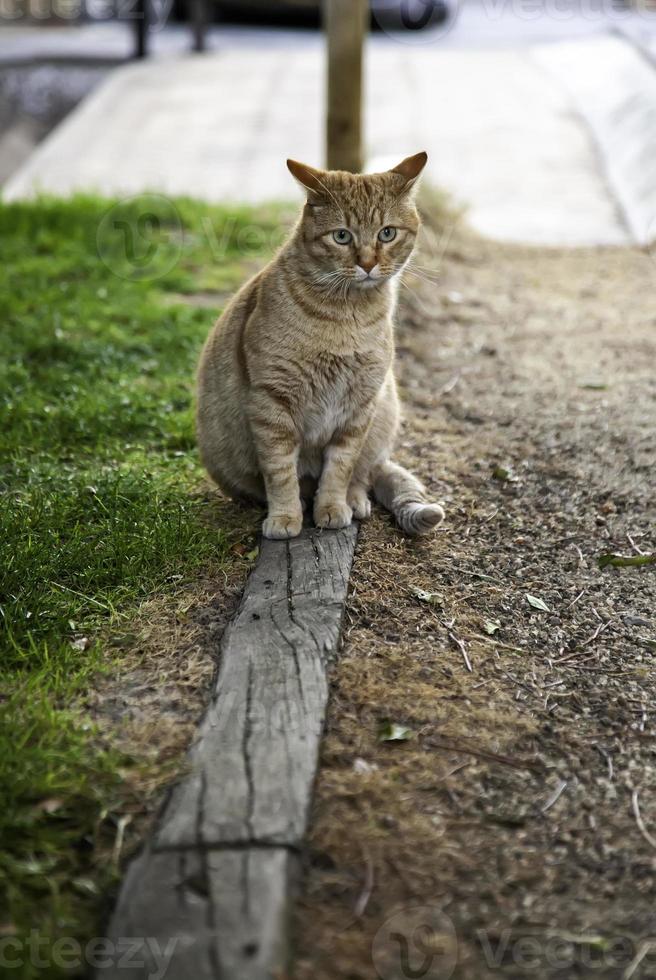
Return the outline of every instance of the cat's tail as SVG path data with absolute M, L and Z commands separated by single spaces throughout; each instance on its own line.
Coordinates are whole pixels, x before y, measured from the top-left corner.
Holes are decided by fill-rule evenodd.
M 376 467 L 373 472 L 373 489 L 376 500 L 392 513 L 402 530 L 409 534 L 416 535 L 426 534 L 444 519 L 444 511 L 440 505 L 427 502 L 425 489 L 418 479 L 401 466 L 388 460 Z

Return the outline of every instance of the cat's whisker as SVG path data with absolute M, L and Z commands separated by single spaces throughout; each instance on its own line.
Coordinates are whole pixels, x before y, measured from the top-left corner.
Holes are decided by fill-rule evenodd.
M 426 254 L 428 255 L 416 256 L 413 255 L 409 261 L 409 264 L 417 267 L 433 269 L 436 271 L 440 266 L 440 262 L 433 254 Z M 431 264 L 427 264 L 426 260 L 422 263 L 421 259 L 427 260 Z
M 323 301 L 320 305 L 321 309 L 325 308 L 330 303 L 340 299 L 341 295 L 341 291 L 344 285 L 345 280 L 349 281 L 340 270 L 336 274 L 333 280 L 325 291 L 325 296 Z
M 339 277 L 342 273 L 338 270 L 333 270 L 333 271 L 314 277 L 312 281 L 316 284 L 320 284 L 324 282 L 327 282 Z
M 428 272 L 434 274 L 440 274 L 440 270 L 439 266 L 428 265 L 419 262 L 413 259 L 408 262 L 408 268 L 413 268 Z
M 421 276 L 430 281 L 434 282 L 438 282 L 442 281 L 442 277 L 438 274 L 425 270 L 412 267 L 407 270 L 410 274 Z
M 399 281 L 400 285 L 407 289 L 412 295 L 414 295 L 414 291 L 413 287 L 404 280 L 403 277 L 399 277 Z
M 441 270 L 439 266 L 424 265 L 413 260 L 409 262 L 407 267 L 410 269 L 415 269 L 423 272 L 427 274 L 439 277 L 441 274 Z
M 318 281 L 315 281 L 315 285 L 322 291 L 331 290 L 334 285 L 341 282 L 341 278 L 337 277 L 331 277 L 331 278 Z
M 406 270 L 408 275 L 412 275 L 428 283 L 435 285 L 439 284 L 441 281 L 440 279 L 433 277 L 423 272 L 413 269 L 409 268 Z
M 343 271 L 340 269 L 336 269 L 322 274 L 317 277 L 317 280 L 320 281 L 326 279 L 334 278 L 343 275 Z
M 442 279 L 442 274 L 434 269 L 425 268 L 420 265 L 412 265 L 408 267 L 408 271 L 413 272 L 421 272 L 422 275 L 429 276 L 433 279 Z
M 345 283 L 347 284 L 351 281 L 341 270 L 337 270 L 320 277 L 314 281 L 324 294 L 324 299 L 320 305 L 322 309 L 332 300 L 333 301 L 341 296 L 341 292 Z

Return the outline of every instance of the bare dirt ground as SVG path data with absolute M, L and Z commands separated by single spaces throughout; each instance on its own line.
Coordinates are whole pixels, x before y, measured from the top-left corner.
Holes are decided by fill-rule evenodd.
M 610 552 L 632 557 L 656 551 L 656 316 L 653 302 L 656 262 L 644 251 L 611 249 L 560 251 L 496 245 L 458 230 L 451 238 L 436 283 L 408 277 L 398 332 L 399 373 L 408 414 L 399 457 L 419 473 L 447 507 L 447 523 L 432 539 L 405 540 L 380 511 L 361 531 L 340 663 L 334 669 L 332 698 L 302 890 L 296 920 L 296 980 L 551 978 L 643 978 L 656 976 L 656 673 L 656 565 L 599 568 L 598 557 Z M 403 740 L 381 741 L 391 722 L 409 730 Z

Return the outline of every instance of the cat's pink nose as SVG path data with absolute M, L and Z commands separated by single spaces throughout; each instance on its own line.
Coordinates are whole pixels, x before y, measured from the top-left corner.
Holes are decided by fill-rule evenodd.
M 376 265 L 376 261 L 375 257 L 371 259 L 365 259 L 361 257 L 359 261 L 360 266 L 368 275 Z

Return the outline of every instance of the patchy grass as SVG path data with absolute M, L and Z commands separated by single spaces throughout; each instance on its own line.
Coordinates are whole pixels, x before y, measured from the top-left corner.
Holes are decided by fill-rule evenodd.
M 138 610 L 161 606 L 183 593 L 189 606 L 195 588 L 244 563 L 234 543 L 249 530 L 249 522 L 200 488 L 202 475 L 196 456 L 191 398 L 195 361 L 213 318 L 211 295 L 218 313 L 226 296 L 269 251 L 286 219 L 283 209 L 231 210 L 149 196 L 119 204 L 83 196 L 68 202 L 49 200 L 0 206 L 0 587 L 0 883 L 0 935 L 23 935 L 36 928 L 44 937 L 89 936 L 97 925 L 99 898 L 114 873 L 109 859 L 123 809 L 141 793 L 139 744 L 131 752 L 90 709 L 95 693 L 124 668 L 125 649 L 102 641 L 134 619 Z M 43 973 L 27 962 L 14 976 L 59 975 L 54 964 Z M 192 298 L 202 292 L 202 309 Z

